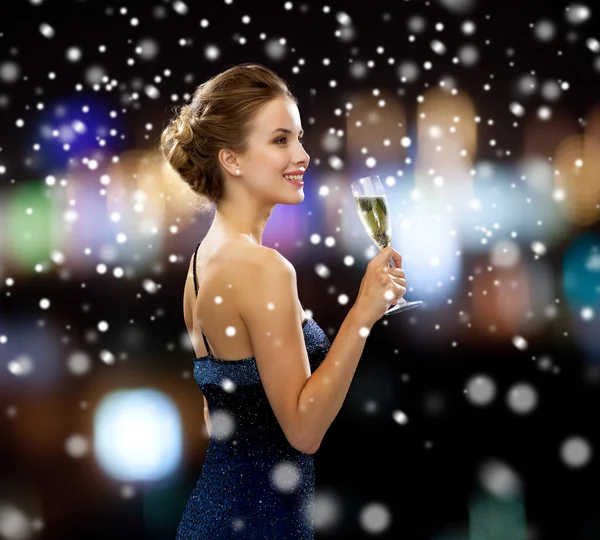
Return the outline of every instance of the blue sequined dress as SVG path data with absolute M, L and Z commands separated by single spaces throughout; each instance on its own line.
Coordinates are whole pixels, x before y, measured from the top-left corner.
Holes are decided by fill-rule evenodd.
M 212 431 L 205 460 L 198 480 L 189 498 L 177 531 L 176 540 L 213 540 L 242 538 L 249 540 L 300 540 L 313 539 L 315 479 L 313 456 L 296 450 L 287 440 L 274 414 L 262 385 L 254 356 L 238 360 L 219 360 L 212 355 L 206 337 L 202 333 L 208 356 L 194 357 L 194 377 L 208 404 Z M 312 318 L 303 323 L 303 334 L 311 369 L 313 373 L 324 359 L 331 344 L 325 333 Z M 197 247 L 193 262 L 195 291 L 198 295 L 195 272 Z

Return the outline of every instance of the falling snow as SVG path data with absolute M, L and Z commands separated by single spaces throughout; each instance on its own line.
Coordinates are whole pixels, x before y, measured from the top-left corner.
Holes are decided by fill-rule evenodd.
M 171 110 L 191 99 L 195 89 L 207 78 L 241 61 L 261 61 L 288 81 L 298 98 L 306 151 L 311 155 L 302 204 L 280 204 L 271 216 L 262 241 L 294 264 L 301 307 L 334 340 L 349 310 L 356 306 L 363 277 L 379 250 L 361 223 L 349 184 L 365 176 L 378 175 L 384 189 L 392 246 L 401 253 L 407 283 L 406 300 L 423 300 L 418 309 L 381 318 L 373 327 L 352 325 L 364 349 L 339 415 L 338 432 L 321 449 L 333 470 L 328 486 L 317 484 L 315 530 L 343 534 L 343 525 L 369 534 L 411 538 L 423 533 L 433 540 L 464 538 L 474 522 L 487 532 L 483 513 L 510 499 L 518 512 L 548 504 L 548 517 L 590 506 L 580 468 L 592 477 L 597 445 L 590 413 L 599 402 L 600 219 L 598 79 L 600 75 L 600 36 L 594 29 L 595 4 L 565 1 L 552 8 L 515 2 L 486 4 L 480 0 L 440 0 L 354 7 L 291 1 L 251 4 L 222 0 L 209 7 L 183 0 L 146 4 L 27 0 L 12 11 L 3 5 L 0 34 L 0 370 L 1 435 L 14 455 L 15 475 L 0 502 L 0 537 L 15 540 L 57 527 L 36 500 L 51 488 L 30 471 L 30 462 L 46 463 L 69 478 L 73 467 L 94 462 L 93 412 L 104 395 L 133 386 L 152 386 L 169 395 L 186 416 L 186 436 L 194 437 L 203 413 L 191 371 L 192 344 L 181 305 L 191 254 L 211 222 L 196 210 L 194 197 L 164 165 L 156 147 Z M 243 291 L 216 291 L 196 310 L 212 342 L 247 347 L 247 329 L 236 319 L 216 329 L 212 317 Z M 228 411 L 211 411 L 212 437 L 221 442 L 234 442 L 238 425 Z M 272 485 L 283 494 L 294 490 L 301 478 L 294 465 L 283 461 L 272 470 Z M 550 538 L 551 518 L 531 513 L 514 537 Z M 469 514 L 444 515 L 444 496 L 453 499 L 470 490 Z M 586 527 L 598 538 L 600 529 L 591 517 L 576 513 L 562 538 Z M 140 496 L 137 486 L 122 482 L 109 488 L 122 504 Z M 427 532 L 409 517 L 423 511 L 425 489 L 437 494 L 430 504 Z M 335 342 L 337 367 L 358 361 L 343 341 Z M 224 377 L 221 390 L 236 396 L 241 387 Z M 266 301 L 261 309 L 277 312 L 279 303 Z M 245 262 L 232 256 L 231 265 L 243 271 Z M 430 478 L 434 470 L 447 471 L 448 477 Z M 381 298 L 392 302 L 395 293 L 388 290 Z

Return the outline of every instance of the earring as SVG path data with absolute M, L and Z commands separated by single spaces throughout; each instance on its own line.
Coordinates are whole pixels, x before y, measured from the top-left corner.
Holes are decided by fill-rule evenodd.
M 238 177 L 240 174 L 240 170 L 238 169 L 236 169 L 235 173 Z

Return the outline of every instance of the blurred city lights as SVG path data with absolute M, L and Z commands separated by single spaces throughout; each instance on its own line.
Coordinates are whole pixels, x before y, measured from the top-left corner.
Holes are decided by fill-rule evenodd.
M 157 480 L 172 474 L 179 464 L 182 450 L 182 429 L 178 410 L 169 398 L 160 392 L 152 389 L 117 390 L 105 396 L 99 404 L 94 415 L 94 443 L 95 457 L 102 468 L 108 475 L 120 481 L 148 481 Z

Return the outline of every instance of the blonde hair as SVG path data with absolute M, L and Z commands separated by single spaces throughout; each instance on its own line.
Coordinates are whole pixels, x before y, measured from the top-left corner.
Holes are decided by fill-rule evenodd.
M 180 176 L 203 200 L 200 204 L 200 210 L 204 212 L 211 211 L 223 196 L 224 184 L 218 157 L 219 149 L 226 148 L 242 154 L 247 150 L 247 140 L 255 117 L 262 107 L 275 98 L 285 97 L 297 102 L 286 82 L 271 70 L 257 63 L 244 63 L 232 67 L 212 77 L 197 87 L 189 104 L 184 104 L 161 134 L 160 148 L 167 161 Z

